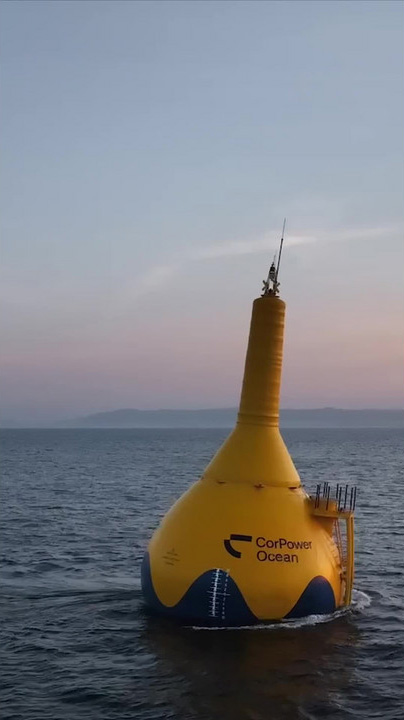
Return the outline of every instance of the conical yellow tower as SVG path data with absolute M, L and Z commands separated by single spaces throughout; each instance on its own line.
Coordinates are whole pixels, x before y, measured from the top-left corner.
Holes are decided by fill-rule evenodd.
M 279 431 L 279 402 L 283 347 L 285 304 L 278 296 L 277 272 L 270 272 L 262 296 L 254 301 L 239 412 L 236 426 L 210 463 L 201 477 L 172 507 L 153 536 L 142 563 L 142 587 L 146 603 L 155 611 L 199 624 L 228 625 L 245 625 L 263 621 L 329 613 L 350 601 L 353 573 L 353 528 L 352 513 L 345 509 L 341 511 L 341 489 L 336 501 L 330 499 L 327 486 L 323 497 L 309 498 L 301 486 L 299 476 Z M 343 555 L 339 521 L 341 517 L 347 521 L 347 560 Z

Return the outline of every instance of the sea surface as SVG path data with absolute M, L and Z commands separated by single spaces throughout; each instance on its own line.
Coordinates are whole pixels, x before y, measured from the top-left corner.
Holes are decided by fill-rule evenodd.
M 142 603 L 139 575 L 142 555 L 151 534 L 170 505 L 199 475 L 226 435 L 224 430 L 8 430 L 1 433 L 2 482 L 1 487 L 1 672 L 3 720 L 162 720 L 288 720 L 334 718 L 399 720 L 404 717 L 404 521 L 403 438 L 400 430 L 298 430 L 282 433 L 307 490 L 312 491 L 320 480 L 358 485 L 356 520 L 356 573 L 353 609 L 331 618 L 312 618 L 283 625 L 258 626 L 252 629 L 197 629 L 149 616 Z

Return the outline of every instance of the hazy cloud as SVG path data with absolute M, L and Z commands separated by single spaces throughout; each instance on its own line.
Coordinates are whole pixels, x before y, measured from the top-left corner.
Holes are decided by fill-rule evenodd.
M 241 241 L 237 241 L 215 246 L 207 246 L 196 251 L 192 256 L 196 259 L 214 259 L 224 257 L 230 257 L 262 253 L 276 250 L 280 240 L 274 236 L 263 236 L 265 237 L 254 239 Z M 285 247 L 299 245 L 313 242 L 316 238 L 308 236 L 290 236 L 285 241 Z
M 198 260 L 213 260 L 255 254 L 276 252 L 279 245 L 279 233 L 269 233 L 261 237 L 229 242 L 216 245 L 209 245 L 192 250 L 182 261 L 174 261 L 170 264 L 154 266 L 138 279 L 136 287 L 136 294 L 141 295 L 158 290 L 163 287 L 188 264 Z M 314 234 L 307 234 L 286 236 L 284 248 L 299 246 L 319 242 L 343 242 L 368 239 L 378 237 L 382 239 L 404 231 L 398 226 L 382 226 L 318 231 Z
M 151 267 L 148 271 L 138 278 L 136 285 L 136 295 L 142 295 L 157 290 L 166 285 L 169 280 L 177 273 L 180 267 L 180 263 L 174 264 L 158 265 Z

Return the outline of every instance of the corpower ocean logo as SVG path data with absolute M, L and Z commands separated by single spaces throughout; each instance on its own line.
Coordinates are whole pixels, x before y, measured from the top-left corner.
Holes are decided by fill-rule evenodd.
M 242 553 L 236 549 L 232 547 L 232 542 L 252 542 L 252 535 L 235 534 L 231 534 L 229 539 L 224 539 L 224 545 L 226 549 L 229 554 L 236 558 L 241 558 Z
M 255 541 L 256 550 L 256 559 L 260 562 L 276 562 L 299 563 L 299 555 L 293 552 L 288 551 L 312 550 L 312 541 L 298 540 L 292 540 L 285 538 L 272 539 L 262 536 L 258 536 Z M 227 552 L 234 557 L 240 559 L 242 556 L 242 552 L 235 548 L 232 543 L 247 542 L 249 543 L 253 541 L 253 536 L 241 534 L 231 534 L 229 539 L 223 539 L 224 546 Z

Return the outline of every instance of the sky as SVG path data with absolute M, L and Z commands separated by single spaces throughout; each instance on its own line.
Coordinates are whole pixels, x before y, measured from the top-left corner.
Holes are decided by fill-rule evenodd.
M 281 297 L 288 303 L 281 407 L 403 408 L 404 228 L 402 4 L 394 1 L 174 2 L 46 2 L 2 2 L 1 6 L 1 154 L 2 158 L 1 221 L 1 387 L 3 424 L 44 425 L 85 414 L 131 407 L 140 409 L 229 407 L 238 404 L 253 299 L 258 296 L 279 241 L 284 215 L 287 221 L 281 272 Z

